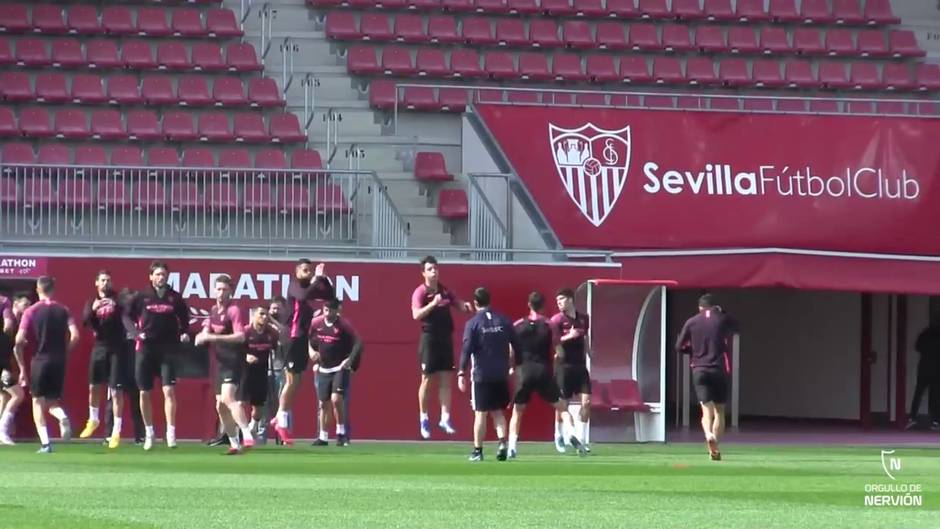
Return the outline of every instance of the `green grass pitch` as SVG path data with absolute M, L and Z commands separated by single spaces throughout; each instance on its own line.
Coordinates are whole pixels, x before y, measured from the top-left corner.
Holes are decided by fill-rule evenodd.
M 497 463 L 493 443 L 486 445 L 486 461 L 470 464 L 467 444 L 355 442 L 350 448 L 296 446 L 290 449 L 267 445 L 240 457 L 221 457 L 221 449 L 185 444 L 173 452 L 159 444 L 151 454 L 129 444 L 112 453 L 94 444 L 56 444 L 54 454 L 35 455 L 36 443 L 0 448 L 0 529 L 111 529 L 184 528 L 188 529 L 343 528 L 495 528 L 506 529 L 541 528 L 590 529 L 644 527 L 659 529 L 890 528 L 940 528 L 940 451 L 899 447 L 894 455 L 902 461 L 893 483 L 882 470 L 880 448 L 744 446 L 723 445 L 724 462 L 709 462 L 703 445 L 596 445 L 589 458 L 556 454 L 550 444 L 521 444 L 518 460 Z M 916 507 L 864 506 L 866 484 L 915 484 L 922 488 L 923 505 Z

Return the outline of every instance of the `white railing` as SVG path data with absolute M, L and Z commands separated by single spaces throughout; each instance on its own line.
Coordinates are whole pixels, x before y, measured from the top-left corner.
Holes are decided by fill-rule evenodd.
M 294 60 L 295 56 L 300 50 L 299 45 L 294 42 L 290 37 L 285 37 L 279 48 L 282 55 L 282 81 L 281 85 L 286 99 L 287 92 L 293 81 L 294 75 Z
M 304 93 L 303 127 L 305 135 L 309 137 L 309 133 L 314 117 L 316 110 L 316 95 L 317 89 L 320 85 L 319 78 L 314 77 L 312 73 L 308 73 L 301 82 Z M 284 100 L 287 100 L 287 90 L 283 89 Z
M 509 259 L 508 253 L 491 250 L 505 250 L 511 247 L 510 234 L 506 225 L 511 222 L 510 210 L 511 202 L 508 180 L 511 175 L 499 174 L 467 174 L 469 211 L 469 243 L 474 252 L 474 259 L 496 261 L 504 261 Z M 501 216 L 493 206 L 478 179 L 493 178 L 501 179 L 505 188 L 504 193 L 499 193 L 506 203 L 506 212 Z
M 260 61 L 264 65 L 271 46 L 273 26 L 273 21 L 277 15 L 277 9 L 272 7 L 266 2 L 259 11 L 259 18 L 261 22 L 260 43 Z
M 368 191 L 372 196 L 372 246 L 379 248 L 396 248 L 396 250 L 378 250 L 375 257 L 386 259 L 406 257 L 410 231 L 410 226 L 403 218 L 392 201 L 387 191 L 387 186 L 376 176 L 368 186 Z M 353 143 L 344 153 L 348 161 L 349 170 L 358 173 L 361 167 L 361 161 L 366 155 L 365 149 Z
M 381 182 L 373 172 L 347 171 L 198 168 L 96 167 L 22 165 L 0 165 L 0 240 L 61 241 L 148 241 L 156 243 L 193 242 L 207 245 L 232 244 L 275 246 L 282 243 L 321 241 L 359 243 L 357 226 L 370 210 L 360 191 L 362 184 L 374 185 Z M 388 228 L 377 226 L 372 231 Z
M 323 113 L 322 118 L 325 124 L 326 161 L 326 165 L 328 168 L 332 166 L 332 162 L 338 151 L 340 124 L 342 121 L 342 113 L 330 107 Z

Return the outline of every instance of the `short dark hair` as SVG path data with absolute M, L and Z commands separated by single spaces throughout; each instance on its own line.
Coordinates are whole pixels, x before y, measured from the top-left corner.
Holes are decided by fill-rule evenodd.
M 280 295 L 275 295 L 277 296 L 272 297 L 268 305 L 276 303 L 286 305 L 287 301 L 284 297 Z
M 54 291 L 55 287 L 55 281 L 53 277 L 44 275 L 39 277 L 37 281 L 37 290 L 45 294 L 50 294 Z
M 97 272 L 96 276 L 96 280 L 102 276 L 102 275 L 106 275 L 110 277 L 112 275 L 110 271 L 106 269 L 101 269 Z
M 252 316 L 256 314 L 257 314 L 258 311 L 263 311 L 267 313 L 269 311 L 268 306 L 261 304 L 263 305 L 259 305 L 255 306 L 252 310 L 253 310 Z
M 703 308 L 713 308 L 716 304 L 715 296 L 709 293 L 706 293 L 699 297 L 698 305 Z
M 21 292 L 16 292 L 13 296 L 13 300 L 16 302 L 24 299 L 31 302 L 32 298 L 32 296 L 29 292 L 19 291 Z
M 528 299 L 528 304 L 532 310 L 537 311 L 541 310 L 544 306 L 544 297 L 539 291 L 534 291 L 529 294 Z
M 326 302 L 325 306 L 330 309 L 334 311 L 339 310 L 341 306 L 342 302 L 337 298 L 334 297 Z
M 298 267 L 302 265 L 312 265 L 312 261 L 310 259 L 306 258 L 301 258 L 297 260 L 295 265 Z
M 231 288 L 233 287 L 233 280 L 229 275 L 225 274 L 219 274 L 215 279 L 215 283 L 222 283 L 226 285 Z
M 560 289 L 556 291 L 556 297 L 564 297 L 573 299 L 575 296 L 574 291 L 570 288 L 565 287 Z
M 439 265 L 437 259 L 433 256 L 429 255 L 427 256 L 426 256 L 419 261 L 423 271 L 427 264 Z
M 484 287 L 479 287 L 474 290 L 474 300 L 478 306 L 483 307 L 489 307 L 491 300 L 491 296 L 489 291 Z
M 169 271 L 169 267 L 164 261 L 154 260 L 150 265 L 149 270 L 151 275 L 158 269 L 163 268 L 164 270 Z

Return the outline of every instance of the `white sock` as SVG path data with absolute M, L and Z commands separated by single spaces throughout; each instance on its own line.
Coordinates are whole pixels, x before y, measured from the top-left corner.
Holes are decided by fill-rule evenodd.
M 237 428 L 233 428 L 230 432 L 226 432 L 229 439 L 230 446 L 235 449 L 240 449 L 237 432 Z
M 122 428 L 123 419 L 120 417 L 113 419 L 112 436 L 120 436 Z
M 99 421 L 99 408 L 95 407 L 89 407 L 89 421 L 92 422 L 98 423 Z
M 443 423 L 448 423 L 449 425 L 450 417 L 449 413 L 442 410 L 440 422 Z
M 337 424 L 336 429 L 337 436 L 338 435 L 345 435 L 345 424 Z
M 277 426 L 281 428 L 287 428 L 288 424 L 288 412 L 284 411 L 279 411 L 277 414 Z
M 589 423 L 585 422 L 581 422 L 579 430 L 580 430 L 580 434 L 579 439 L 582 443 L 587 444 L 587 438 Z
M 329 438 L 327 430 L 321 429 L 319 435 L 319 439 L 323 441 L 328 441 Z
M 63 408 L 59 407 L 49 408 L 50 415 L 60 421 L 67 419 L 66 413 Z
M 509 442 L 508 440 L 510 450 L 516 450 L 517 444 L 517 435 L 514 433 L 510 433 L 509 436 Z
M 250 427 L 242 427 L 241 430 L 242 435 L 243 439 L 247 440 L 249 439 L 253 439 L 253 435 L 252 430 Z
M 146 425 L 145 428 L 145 434 L 147 438 L 151 438 L 151 439 L 155 437 L 154 426 L 152 425 Z
M 4 432 L 8 431 L 9 426 L 13 419 L 13 414 L 9 411 L 5 411 L 0 418 L 0 429 Z
M 555 421 L 555 427 L 554 434 L 556 439 L 559 438 L 563 437 L 564 422 Z
M 167 425 L 166 431 L 166 435 L 168 439 L 174 439 L 176 438 L 175 425 Z
M 249 422 L 249 427 L 248 427 L 251 432 L 253 432 L 257 431 L 258 426 L 259 422 L 253 419 Z
M 39 437 L 40 441 L 43 446 L 48 445 L 50 442 L 48 432 L 46 427 L 41 427 L 37 430 Z
M 420 413 L 420 421 L 422 421 L 422 422 L 429 419 L 429 417 L 427 413 Z

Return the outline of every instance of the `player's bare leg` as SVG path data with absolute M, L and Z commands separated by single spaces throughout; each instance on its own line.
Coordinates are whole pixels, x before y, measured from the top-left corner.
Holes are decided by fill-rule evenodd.
M 453 373 L 449 371 L 444 371 L 435 374 L 438 381 L 439 399 L 441 410 L 441 414 L 439 423 L 439 427 L 448 435 L 454 435 L 455 431 L 452 426 L 450 420 L 450 414 L 452 390 L 452 379 Z
M 123 417 L 124 403 L 124 398 L 123 391 L 109 388 L 112 402 L 112 430 L 108 442 L 109 448 L 113 449 L 118 447 L 120 443 Z
M 428 413 L 428 396 L 429 388 L 433 375 L 422 373 L 418 390 L 419 412 L 419 426 L 422 439 L 430 439 L 430 425 Z
M 46 425 L 45 415 L 47 408 L 47 404 L 46 399 L 39 397 L 32 399 L 32 408 L 33 420 L 40 440 L 41 446 L 38 453 L 52 453 L 52 448 Z
M 519 435 L 521 428 L 521 422 L 526 406 L 525 404 L 514 404 L 509 426 L 509 458 L 514 459 L 517 454 L 517 444 Z
M 145 426 L 145 433 L 144 450 L 151 450 L 154 440 L 154 432 L 152 408 L 152 390 L 140 390 L 139 395 L 139 401 L 142 421 Z
M 228 415 L 236 428 L 241 431 L 243 439 L 243 443 L 246 448 L 250 448 L 254 446 L 254 441 L 247 417 L 246 418 L 245 409 L 237 399 L 236 392 L 237 386 L 233 384 L 222 384 L 221 391 L 221 402 L 228 411 Z M 238 440 L 238 432 L 236 431 L 234 437 L 235 444 L 232 444 L 233 437 L 231 433 L 227 432 L 230 438 L 230 443 L 234 448 L 238 448 L 237 444 Z
M 333 413 L 335 420 L 336 435 L 337 441 L 337 446 L 347 446 L 349 442 L 345 429 L 346 423 L 346 412 L 345 408 L 344 395 L 340 393 L 333 393 L 331 397 Z M 329 408 L 329 404 L 325 404 L 323 408 Z
M 715 415 L 717 411 L 713 402 L 709 402 L 701 403 L 702 415 L 702 427 L 711 460 L 720 460 L 720 453 L 718 449 L 717 439 L 713 429 L 715 422 Z
M 4 399 L 4 403 L 2 408 L 0 408 L 0 425 L 0 444 L 7 445 L 11 445 L 15 444 L 11 437 L 11 429 L 15 416 L 15 414 L 25 397 L 23 389 L 17 385 L 13 385 L 2 392 Z
M 99 411 L 100 401 L 100 394 L 102 389 L 102 385 L 98 384 L 89 385 L 89 415 L 85 426 L 79 436 L 81 438 L 87 438 L 92 436 L 100 423 Z
M 590 452 L 589 443 L 590 416 L 591 406 L 591 395 L 588 393 L 583 393 L 580 395 L 581 405 L 579 415 L 581 430 L 579 439 L 582 446 L 578 447 L 580 455 Z
M 483 458 L 482 446 L 486 431 L 486 422 L 487 412 L 474 411 L 474 417 L 473 436 L 474 448 L 469 459 L 471 461 L 481 461 Z
M 507 429 L 506 420 L 502 410 L 488 412 L 496 430 L 499 441 L 497 456 L 497 461 L 505 461 L 507 458 L 507 446 L 506 442 L 507 434 Z
M 282 443 L 291 447 L 293 443 L 287 428 L 288 417 L 293 405 L 295 395 L 301 380 L 302 374 L 285 371 L 285 382 L 279 396 L 279 402 L 277 414 L 270 424 L 274 428 Z
M 72 431 L 70 422 L 63 407 L 61 405 L 61 401 L 58 399 L 44 399 L 49 414 L 59 421 L 60 436 L 63 441 L 69 441 L 72 436 Z
M 713 422 L 712 431 L 716 438 L 716 441 L 719 441 L 725 432 L 725 404 L 715 404 L 715 412 Z
M 238 440 L 238 431 L 237 426 L 231 414 L 231 410 L 221 395 L 216 398 L 216 407 L 220 422 L 223 431 L 229 439 L 230 447 L 225 455 L 236 455 L 241 453 L 241 447 Z M 225 385 L 222 386 L 224 390 Z
M 318 438 L 314 441 L 313 446 L 327 446 L 329 437 L 329 428 L 331 424 L 333 410 L 329 402 L 318 402 L 319 433 Z
M 164 407 L 166 423 L 166 443 L 169 448 L 176 448 L 177 445 L 176 440 L 175 423 L 176 413 L 176 397 L 175 386 L 171 385 L 163 385 L 164 401 Z

